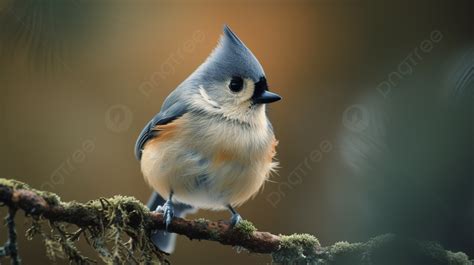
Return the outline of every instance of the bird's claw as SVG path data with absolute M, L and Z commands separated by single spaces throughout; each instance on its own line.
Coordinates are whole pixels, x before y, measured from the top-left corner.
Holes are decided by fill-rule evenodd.
M 231 227 L 233 227 L 239 223 L 242 219 L 240 215 L 241 214 L 235 213 L 233 215 L 232 213 L 231 222 Z
M 169 231 L 169 226 L 174 216 L 174 211 L 172 202 L 168 200 L 165 203 L 163 206 L 159 206 L 157 207 L 157 211 L 162 212 L 165 225 L 166 231 Z

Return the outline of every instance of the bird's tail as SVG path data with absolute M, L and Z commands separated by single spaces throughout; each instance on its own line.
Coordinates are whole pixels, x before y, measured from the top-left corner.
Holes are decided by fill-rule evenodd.
M 176 242 L 176 234 L 168 232 L 161 230 L 157 230 L 153 232 L 153 233 L 151 238 L 155 245 L 162 251 L 167 253 L 171 253 L 174 251 Z M 195 213 L 196 209 L 186 204 L 178 203 L 174 203 L 174 217 L 178 217 L 183 218 L 190 213 Z M 153 192 L 147 204 L 149 209 L 155 211 L 158 206 L 162 206 L 166 201 L 165 199 L 161 197 L 157 192 Z

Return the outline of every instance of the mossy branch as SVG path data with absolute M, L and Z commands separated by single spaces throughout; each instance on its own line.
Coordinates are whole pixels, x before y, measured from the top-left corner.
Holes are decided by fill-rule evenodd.
M 33 189 L 23 183 L 8 179 L 0 179 L 0 202 L 9 207 L 10 212 L 7 222 L 9 226 L 9 240 L 0 251 L 0 256 L 10 256 L 13 264 L 19 264 L 19 260 L 13 217 L 18 208 L 22 210 L 34 221 L 27 233 L 28 239 L 40 234 L 44 240 L 48 256 L 53 259 L 58 258 L 68 258 L 72 263 L 85 264 L 96 262 L 80 254 L 74 244 L 82 235 L 91 247 L 95 249 L 102 260 L 110 264 L 153 264 L 165 262 L 165 255 L 154 246 L 150 239 L 152 231 L 165 228 L 162 214 L 150 211 L 136 199 L 129 197 L 117 196 L 107 199 L 103 198 L 85 203 L 69 202 L 61 202 L 58 196 L 52 193 Z M 258 231 L 249 221 L 244 221 L 232 228 L 229 223 L 224 221 L 212 222 L 204 219 L 188 220 L 180 218 L 174 218 L 169 228 L 173 232 L 192 239 L 216 241 L 222 244 L 243 248 L 253 253 L 271 254 L 275 262 L 283 264 L 381 264 L 380 259 L 389 255 L 379 255 L 380 251 L 392 250 L 394 255 L 406 252 L 394 251 L 394 247 L 408 247 L 421 256 L 412 257 L 418 260 L 422 257 L 430 262 L 425 264 L 448 264 L 459 265 L 470 264 L 466 255 L 462 253 L 452 253 L 433 243 L 419 243 L 415 241 L 403 239 L 401 245 L 399 237 L 388 235 L 375 238 L 366 243 L 340 243 L 327 247 L 322 247 L 314 236 L 305 234 L 279 235 Z M 48 222 L 52 229 L 48 235 L 41 228 L 41 222 Z M 73 232 L 68 224 L 78 226 Z

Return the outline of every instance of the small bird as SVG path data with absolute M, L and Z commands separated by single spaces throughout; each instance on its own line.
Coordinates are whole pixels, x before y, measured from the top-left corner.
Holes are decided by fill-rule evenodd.
M 242 204 L 258 192 L 277 165 L 274 159 L 277 142 L 275 138 L 272 126 L 266 115 L 265 105 L 280 100 L 280 96 L 269 91 L 264 71 L 258 60 L 239 38 L 234 34 L 228 26 L 225 26 L 218 45 L 206 60 L 166 98 L 159 113 L 148 122 L 137 139 L 135 150 L 135 154 L 141 165 L 141 170 L 146 181 L 154 190 L 148 205 L 149 209 L 163 212 L 167 231 L 173 217 L 183 217 L 188 213 L 200 209 L 222 210 L 227 208 L 232 213 L 231 225 L 237 224 L 242 218 L 233 208 Z M 156 231 L 152 238 L 157 247 L 170 254 L 174 249 L 176 235 L 163 231 Z

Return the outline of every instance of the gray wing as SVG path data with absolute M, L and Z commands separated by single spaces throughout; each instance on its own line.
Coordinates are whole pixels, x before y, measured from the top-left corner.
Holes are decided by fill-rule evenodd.
M 163 125 L 173 121 L 181 116 L 187 112 L 187 108 L 186 105 L 178 101 L 178 96 L 173 92 L 165 101 L 163 105 L 162 110 L 149 121 L 143 129 L 140 134 L 136 142 L 135 149 L 135 155 L 138 161 L 141 159 L 143 147 L 147 141 L 156 136 L 157 136 L 157 132 L 152 129 L 158 125 Z

